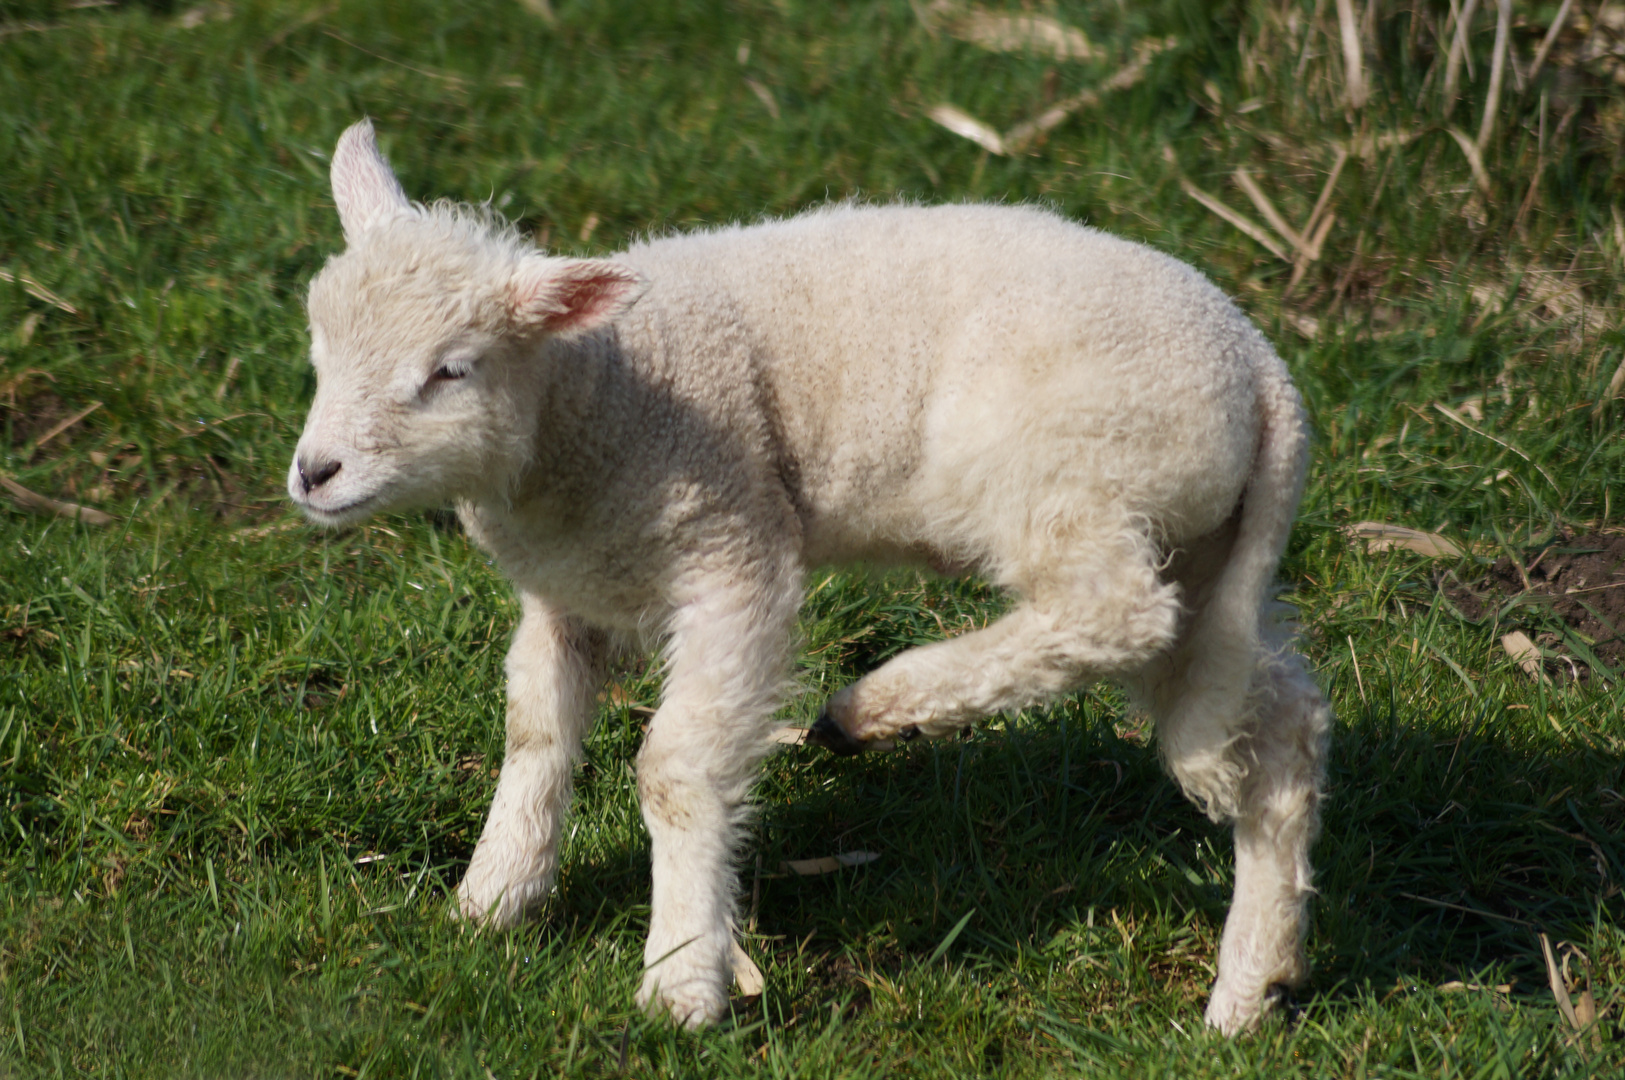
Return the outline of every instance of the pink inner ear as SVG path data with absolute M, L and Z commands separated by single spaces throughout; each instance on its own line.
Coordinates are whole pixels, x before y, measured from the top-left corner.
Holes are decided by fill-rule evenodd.
M 515 318 L 521 323 L 552 334 L 585 332 L 610 321 L 634 300 L 641 283 L 635 272 L 611 263 L 596 261 L 580 261 L 545 265 L 541 272 L 524 275 L 515 287 Z
M 559 283 L 560 287 L 553 301 L 560 310 L 544 319 L 546 329 L 557 332 L 574 328 L 585 329 L 597 325 L 611 316 L 619 305 L 618 296 L 624 289 L 625 281 L 609 275 L 594 275 L 580 278 L 568 278 Z

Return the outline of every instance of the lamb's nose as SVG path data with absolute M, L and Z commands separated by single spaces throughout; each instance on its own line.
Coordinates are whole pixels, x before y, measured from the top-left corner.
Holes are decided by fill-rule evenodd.
M 342 464 L 338 461 L 332 461 L 320 462 L 312 468 L 308 468 L 305 460 L 301 457 L 298 461 L 298 471 L 302 488 L 307 495 L 313 488 L 320 486 L 340 471 Z

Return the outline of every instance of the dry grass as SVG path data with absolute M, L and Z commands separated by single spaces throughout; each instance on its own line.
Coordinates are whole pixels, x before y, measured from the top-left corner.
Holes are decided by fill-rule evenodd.
M 741 1075 L 1616 1076 L 1625 980 L 1625 690 L 1609 649 L 1522 595 L 1467 618 L 1450 592 L 1506 560 L 1525 574 L 1573 535 L 1621 529 L 1610 492 L 1625 463 L 1621 439 L 1625 5 L 1374 0 L 1021 4 L 607 3 L 80 5 L 8 0 L 0 19 L 0 472 L 25 492 L 0 509 L 0 1075 Z M 373 114 L 411 191 L 491 201 L 557 250 L 606 250 L 641 232 L 793 211 L 826 198 L 1031 199 L 1192 260 L 1239 298 L 1277 343 L 1307 394 L 1317 430 L 1314 471 L 1284 575 L 1339 714 L 1311 949 L 1317 974 L 1288 1017 L 1234 1043 L 1197 1030 L 1231 875 L 1228 840 L 1176 795 L 1143 722 L 1107 687 L 959 740 L 846 763 L 788 745 L 763 776 L 759 825 L 740 877 L 763 995 L 739 997 L 735 1023 L 691 1038 L 633 1013 L 648 869 L 629 766 L 659 682 L 645 664 L 619 671 L 588 748 L 559 891 L 540 923 L 512 934 L 476 936 L 445 919 L 445 896 L 465 865 L 501 753 L 500 659 L 515 607 L 494 572 L 439 515 L 321 536 L 285 516 L 280 479 L 309 391 L 300 295 L 339 233 L 324 185 L 325 152 L 358 113 Z M 804 614 L 803 684 L 783 723 L 804 724 L 823 695 L 896 651 L 995 618 L 1001 600 L 981 584 L 838 573 L 815 579 Z M 932 121 L 946 102 L 977 124 L 974 142 Z M 59 516 L 69 502 L 110 516 L 106 525 Z

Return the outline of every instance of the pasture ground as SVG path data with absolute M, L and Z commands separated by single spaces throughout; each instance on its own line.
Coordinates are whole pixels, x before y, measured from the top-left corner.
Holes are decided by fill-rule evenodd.
M 279 1076 L 1618 1076 L 1625 1063 L 1625 672 L 1606 565 L 1584 618 L 1550 600 L 1548 561 L 1597 559 L 1625 528 L 1621 417 L 1624 95 L 1617 56 L 1625 6 L 1576 3 L 1535 71 L 1557 3 L 1521 4 L 1504 36 L 1483 4 L 1451 65 L 1451 5 L 1435 0 L 1037 3 L 994 10 L 942 3 L 706 2 L 64 3 L 0 0 L 0 471 L 15 489 L 103 510 L 109 524 L 78 523 L 0 496 L 0 1076 Z M 637 233 L 785 213 L 834 197 L 1036 200 L 1193 261 L 1239 299 L 1277 344 L 1307 394 L 1317 431 L 1314 471 L 1282 579 L 1338 713 L 1310 947 L 1316 974 L 1289 1014 L 1234 1042 L 1204 1033 L 1200 1020 L 1233 870 L 1227 836 L 1177 796 L 1144 726 L 1109 687 L 955 740 L 849 761 L 794 747 L 771 760 L 741 875 L 750 952 L 767 982 L 719 1029 L 684 1035 L 633 1010 L 647 900 L 647 851 L 629 765 L 659 684 L 645 665 L 618 672 L 588 746 L 556 896 L 538 923 L 479 936 L 445 918 L 502 755 L 500 662 L 516 608 L 499 576 L 442 515 L 418 515 L 328 535 L 293 518 L 279 489 L 313 384 L 303 358 L 303 285 L 342 238 L 325 184 L 326 155 L 343 126 L 369 113 L 410 194 L 491 202 L 556 251 L 607 251 Z M 810 578 L 798 695 L 784 722 L 806 723 L 824 695 L 902 647 L 988 620 L 1000 601 L 978 583 L 830 572 Z M 949 103 L 999 133 L 1103 85 L 1100 98 L 1010 154 L 993 153 L 930 119 Z M 1420 529 L 1433 556 L 1350 538 L 1366 520 Z M 783 863 L 863 850 L 868 864 L 801 878 Z M 1501 643 L 1514 630 L 1543 653 L 1523 668 Z

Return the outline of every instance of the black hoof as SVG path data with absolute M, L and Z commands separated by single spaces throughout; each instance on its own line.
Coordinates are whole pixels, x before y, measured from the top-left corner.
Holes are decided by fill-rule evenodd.
M 1296 1000 L 1294 986 L 1288 983 L 1276 982 L 1267 987 L 1264 995 L 1261 1012 L 1263 1016 L 1281 1016 L 1289 1022 L 1296 1022 L 1302 1011 Z
M 920 732 L 917 726 L 910 726 L 901 730 L 897 736 L 900 741 L 909 742 L 916 740 L 920 737 Z
M 844 757 L 857 755 L 865 749 L 864 745 L 850 738 L 831 718 L 826 709 L 821 711 L 817 719 L 806 737 L 806 742 L 819 745 L 838 756 Z

